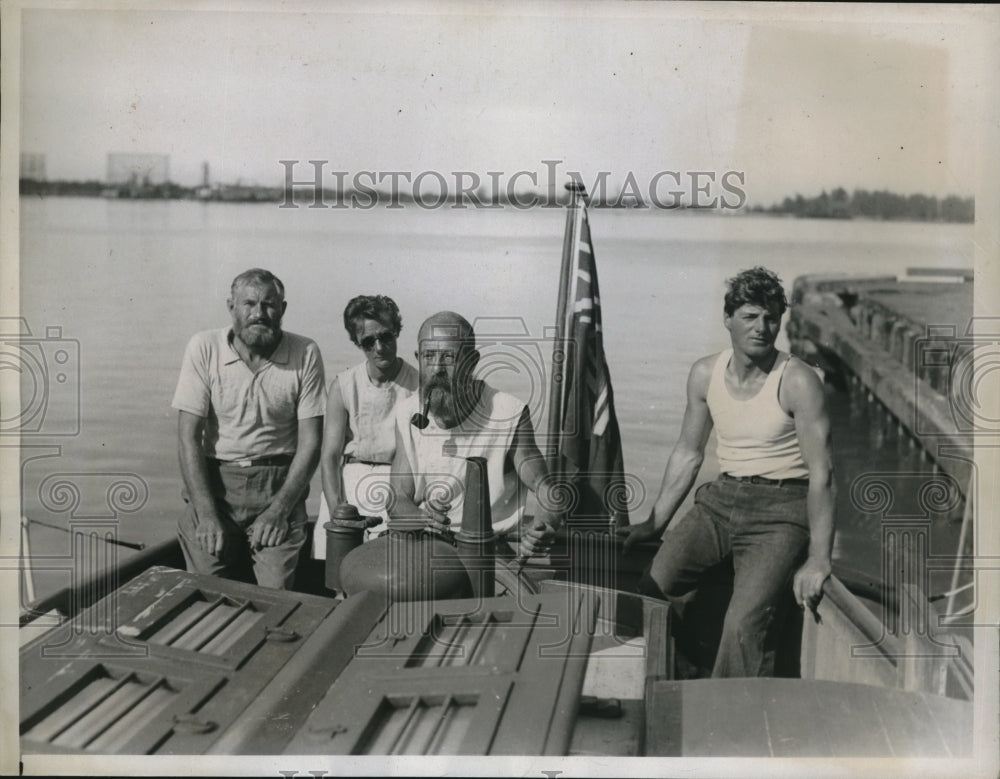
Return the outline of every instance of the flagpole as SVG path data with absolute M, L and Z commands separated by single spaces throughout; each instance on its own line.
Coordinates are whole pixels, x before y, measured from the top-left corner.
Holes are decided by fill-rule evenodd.
M 546 459 L 550 473 L 556 473 L 561 470 L 559 460 L 559 439 L 562 422 L 562 402 L 566 378 L 565 373 L 568 355 L 562 350 L 563 359 L 559 362 L 555 357 L 561 350 L 566 338 L 566 325 L 568 301 L 573 263 L 573 249 L 576 237 L 577 213 L 580 198 L 586 195 L 585 186 L 579 181 L 571 181 L 564 186 L 570 193 L 570 200 L 567 210 L 556 317 L 556 327 L 551 374 L 549 400 L 549 412 L 546 445 Z
M 564 185 L 570 193 L 570 200 L 568 205 L 558 295 L 555 339 L 553 345 L 553 355 L 550 378 L 549 413 L 545 446 L 545 458 L 550 476 L 562 473 L 559 450 L 560 433 L 562 426 L 562 402 L 566 378 L 565 374 L 569 357 L 563 348 L 566 337 L 566 323 L 569 294 L 575 260 L 573 249 L 576 242 L 576 233 L 578 200 L 586 191 L 581 181 L 572 181 Z M 515 562 L 515 574 L 519 577 L 528 557 L 519 555 Z M 556 358 L 562 351 L 562 360 Z

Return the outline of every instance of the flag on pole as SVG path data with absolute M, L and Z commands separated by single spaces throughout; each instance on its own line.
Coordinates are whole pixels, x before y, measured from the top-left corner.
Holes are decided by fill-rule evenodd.
M 596 264 L 585 205 L 581 202 L 572 204 L 568 219 L 575 223 L 567 227 L 564 258 L 568 260 L 568 273 L 564 273 L 565 317 L 559 328 L 571 345 L 563 372 L 559 409 L 558 451 L 563 465 L 570 464 L 567 476 L 576 471 L 574 481 L 579 497 L 573 516 L 584 517 L 613 517 L 616 525 L 628 525 L 627 496 L 619 427 L 615 412 L 612 386 L 603 344 L 601 305 Z

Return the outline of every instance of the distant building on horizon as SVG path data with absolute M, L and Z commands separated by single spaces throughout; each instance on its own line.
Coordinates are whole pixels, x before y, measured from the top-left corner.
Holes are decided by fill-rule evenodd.
M 113 186 L 125 186 L 143 188 L 153 187 L 166 184 L 169 180 L 169 154 L 108 153 L 107 158 L 107 173 L 106 184 Z
M 20 152 L 20 179 L 24 180 L 43 181 L 47 181 L 46 168 L 46 155 L 43 153 L 38 153 Z

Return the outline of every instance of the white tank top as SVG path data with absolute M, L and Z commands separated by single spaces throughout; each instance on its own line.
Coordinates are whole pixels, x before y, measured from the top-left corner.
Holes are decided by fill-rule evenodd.
M 756 476 L 772 479 L 808 478 L 808 470 L 801 454 L 793 418 L 781 408 L 778 399 L 778 390 L 781 378 L 790 358 L 788 354 L 779 352 L 774 365 L 760 390 L 753 398 L 742 400 L 734 399 L 725 384 L 725 372 L 732 355 L 732 348 L 721 352 L 714 366 L 707 393 L 707 402 L 717 434 L 717 454 L 721 472 L 737 477 Z
M 395 448 L 394 410 L 398 402 L 414 394 L 418 387 L 418 375 L 416 369 L 404 360 L 395 378 L 381 386 L 374 385 L 368 376 L 366 363 L 359 364 L 337 375 L 342 398 L 348 414 L 349 426 L 344 453 L 364 462 L 391 464 Z
M 474 410 L 458 428 L 441 429 L 430 414 L 428 427 L 421 431 L 410 423 L 411 415 L 419 410 L 419 394 L 407 399 L 396 409 L 396 420 L 404 452 L 414 470 L 415 501 L 418 506 L 431 497 L 437 496 L 450 504 L 449 516 L 454 532 L 461 527 L 467 457 L 476 456 L 486 458 L 493 529 L 497 534 L 515 529 L 523 515 L 526 490 L 519 487 L 519 478 L 511 466 L 509 454 L 518 422 L 526 405 L 515 397 L 486 385 Z

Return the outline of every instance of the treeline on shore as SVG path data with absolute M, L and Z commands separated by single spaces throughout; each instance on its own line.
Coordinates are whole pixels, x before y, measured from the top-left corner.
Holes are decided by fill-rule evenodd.
M 798 194 L 768 208 L 756 206 L 749 209 L 756 213 L 787 214 L 799 217 L 844 219 L 865 218 L 880 220 L 933 221 L 945 222 L 973 223 L 975 215 L 975 202 L 973 197 L 960 197 L 952 194 L 942 198 L 920 194 L 902 195 L 885 190 L 873 191 L 857 189 L 850 194 L 841 186 L 828 193 L 825 189 L 819 196 L 808 198 Z
M 747 207 L 746 211 L 757 214 L 787 215 L 805 218 L 854 219 L 972 223 L 975 216 L 975 198 L 950 195 L 941 198 L 921 194 L 901 195 L 886 190 L 872 191 L 857 189 L 850 193 L 840 186 L 829 193 L 824 189 L 819 196 L 807 197 L 797 194 L 769 207 L 757 205 Z M 19 190 L 22 195 L 49 196 L 99 196 L 121 198 L 197 199 L 239 202 L 283 202 L 287 195 L 281 188 L 239 185 L 215 185 L 211 187 L 185 187 L 169 182 L 153 185 L 111 185 L 98 181 L 43 181 L 21 178 Z M 294 191 L 291 199 L 297 204 L 308 205 L 317 200 L 343 208 L 345 203 L 357 204 L 359 196 L 365 208 L 383 202 L 396 206 L 414 201 L 406 192 L 398 192 L 393 195 L 377 190 L 339 192 L 341 191 Z M 516 197 L 518 207 L 548 203 L 563 204 L 569 197 L 563 192 L 549 198 L 529 192 Z M 619 198 L 615 203 L 591 202 L 595 208 L 650 207 Z M 501 193 L 501 197 L 482 196 L 480 203 L 496 207 L 512 202 Z M 450 202 L 446 195 L 437 205 Z

